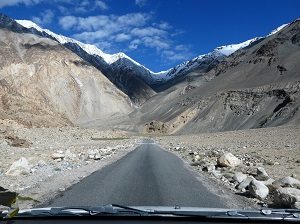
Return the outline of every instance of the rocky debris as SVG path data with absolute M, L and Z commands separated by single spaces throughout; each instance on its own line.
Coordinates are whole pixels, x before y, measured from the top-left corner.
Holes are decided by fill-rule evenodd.
M 145 133 L 160 133 L 164 134 L 168 132 L 168 125 L 163 122 L 159 121 L 152 121 L 150 122 L 145 124 L 145 125 L 144 129 Z
M 224 177 L 232 182 L 234 180 L 232 179 L 234 176 L 234 172 L 229 170 L 225 170 L 224 172 L 224 169 L 222 174 Z M 221 171 L 219 167 L 218 170 L 220 170 Z
M 269 190 L 268 187 L 261 182 L 254 179 L 250 182 L 249 187 L 248 185 L 250 195 L 261 200 L 265 199 L 268 195 L 269 194 Z
M 206 163 L 203 161 L 198 161 L 196 162 L 191 162 L 190 165 L 193 166 L 201 166 Z
M 5 174 L 9 176 L 17 176 L 23 174 L 21 175 L 26 175 L 30 173 L 30 166 L 28 161 L 25 157 L 21 157 L 21 158 L 13 163 Z
M 53 127 L 49 128 L 45 127 L 40 128 L 36 127 L 30 128 L 10 120 L 4 120 L 0 119 L 0 142 L 11 142 L 4 136 L 18 136 L 19 139 L 25 139 L 33 144 L 29 148 L 15 147 L 9 144 L 0 144 L 0 185 L 12 192 L 16 192 L 22 196 L 28 196 L 40 201 L 44 201 L 43 197 L 54 197 L 59 188 L 66 188 L 79 181 L 83 176 L 87 176 L 101 167 L 113 161 L 123 155 L 132 150 L 136 142 L 136 138 L 131 137 L 115 139 L 120 135 L 118 131 L 115 137 L 113 131 L 100 131 L 93 129 L 85 129 L 77 127 Z M 94 135 L 110 136 L 114 138 L 112 139 L 97 141 L 91 140 Z M 88 159 L 88 152 L 93 149 L 97 149 L 99 153 L 92 159 Z M 26 201 L 23 208 L 29 206 L 36 202 Z
M 271 178 L 267 179 L 269 180 L 261 181 L 261 183 L 263 183 L 265 185 L 269 187 L 270 185 L 270 189 L 272 185 L 273 187 L 273 183 L 275 180 Z
M 264 203 L 269 205 L 273 204 L 274 193 L 276 189 L 283 187 L 289 187 L 298 188 L 300 172 L 298 164 L 298 159 L 300 140 L 300 127 L 277 127 L 275 128 L 270 128 L 250 130 L 242 130 L 229 132 L 205 133 L 196 135 L 174 136 L 163 136 L 156 140 L 163 145 L 166 145 L 169 150 L 174 151 L 191 164 L 199 172 L 203 171 L 223 186 L 227 187 L 236 193 L 247 196 L 252 195 L 251 199 L 256 203 Z M 225 153 L 230 153 L 240 160 L 239 166 L 221 166 L 219 160 Z M 260 195 L 254 191 L 254 184 L 252 187 L 252 194 L 250 192 L 250 184 L 253 180 L 257 181 L 268 189 L 269 193 L 267 197 L 262 199 L 263 195 Z M 215 170 L 210 171 L 210 165 L 215 165 Z M 296 202 L 294 207 L 299 206 L 300 202 Z M 202 158 L 195 163 L 195 158 Z
M 233 180 L 239 183 L 243 182 L 247 177 L 247 175 L 241 172 L 236 172 L 232 178 Z
M 298 189 L 288 187 L 286 188 L 280 188 L 275 190 L 274 195 L 274 204 L 280 207 L 283 207 L 296 208 L 300 209 L 299 203 L 300 201 L 300 190 Z
M 205 166 L 201 169 L 204 171 L 211 172 L 215 170 L 215 166 L 216 165 L 210 164 Z M 221 172 L 220 173 L 221 175 Z
M 226 167 L 233 167 L 237 166 L 241 164 L 241 160 L 236 157 L 231 153 L 225 153 L 220 157 L 218 158 L 217 163 L 219 166 Z
M 221 172 L 222 171 L 216 170 L 212 170 L 211 173 L 215 178 L 220 179 L 223 177 L 223 176 Z
M 201 159 L 200 155 L 196 155 L 194 158 L 194 162 L 197 162 L 201 160 Z
M 45 166 L 48 164 L 43 160 L 39 160 L 36 166 L 41 167 Z
M 300 190 L 300 181 L 292 177 L 286 177 L 282 178 L 273 182 L 273 184 L 276 188 L 276 186 L 285 187 L 290 187 L 299 188 Z
M 106 140 L 123 139 L 127 139 L 128 137 L 128 133 L 126 131 L 118 130 L 107 130 L 104 132 L 105 131 L 100 131 L 91 135 L 90 139 L 95 141 L 100 140 Z
M 248 189 L 248 187 L 251 182 L 252 181 L 256 179 L 252 176 L 248 176 L 248 177 L 244 179 L 241 183 L 236 186 L 237 189 L 240 190 L 245 190 L 247 187 Z
M 75 153 L 72 153 L 70 149 L 67 149 L 65 153 L 65 158 L 68 159 L 73 160 L 77 158 L 75 157 L 77 157 Z
M 55 152 L 57 153 L 53 153 L 51 156 L 52 159 L 55 160 L 59 160 L 60 161 L 64 159 L 65 157 L 65 155 L 59 152 Z
M 266 171 L 263 167 L 258 167 L 257 169 L 257 173 L 255 177 L 257 180 L 264 181 L 269 179 L 269 176 Z
M 31 143 L 24 139 L 21 139 L 17 136 L 10 134 L 6 136 L 5 137 L 5 138 L 8 142 L 9 145 L 15 147 L 22 147 L 26 148 L 30 147 L 32 143 Z
M 92 149 L 88 151 L 88 158 L 91 159 L 96 160 L 100 160 L 101 158 L 101 156 L 98 149 Z

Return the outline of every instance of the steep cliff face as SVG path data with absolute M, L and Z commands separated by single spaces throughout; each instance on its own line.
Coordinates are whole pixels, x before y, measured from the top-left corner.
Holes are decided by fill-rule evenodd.
M 103 119 L 113 116 L 120 116 L 128 113 L 131 109 L 130 99 L 105 77 L 101 72 L 79 57 L 55 41 L 47 38 L 42 38 L 33 34 L 13 32 L 6 28 L 1 28 L 0 33 L 0 114 L 2 119 L 13 119 L 25 124 L 39 126 L 44 125 L 73 124 L 79 124 L 95 118 Z

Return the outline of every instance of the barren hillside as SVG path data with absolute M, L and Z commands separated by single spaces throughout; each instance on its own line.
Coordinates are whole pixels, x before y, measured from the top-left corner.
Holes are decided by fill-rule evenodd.
M 113 84 L 98 70 L 58 43 L 50 39 L 44 38 L 31 34 L 13 32 L 6 29 L 0 29 L 0 95 L 1 99 L 0 104 L 0 115 L 2 119 L 12 119 L 27 125 L 41 126 L 45 125 L 50 126 L 70 124 L 79 124 L 95 118 L 104 119 L 107 117 L 120 116 L 128 113 L 131 109 L 129 98 L 123 93 Z
M 195 71 L 187 75 L 185 80 L 151 98 L 141 108 L 134 111 L 130 116 L 129 120 L 135 118 L 135 127 L 129 122 L 123 122 L 122 128 L 135 129 L 149 133 L 192 133 L 221 131 L 275 126 L 289 124 L 300 124 L 299 106 L 300 74 L 300 47 L 299 43 L 300 29 L 300 21 L 296 20 L 279 32 L 236 52 L 222 61 L 207 73 Z

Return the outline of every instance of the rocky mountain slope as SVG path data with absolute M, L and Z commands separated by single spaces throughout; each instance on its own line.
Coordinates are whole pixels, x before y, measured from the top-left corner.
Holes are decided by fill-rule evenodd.
M 113 83 L 123 92 L 130 97 L 131 100 L 134 104 L 139 105 L 146 101 L 148 99 L 156 93 L 146 82 L 147 78 L 146 77 L 150 76 L 150 71 L 123 53 L 119 53 L 111 55 L 107 54 L 103 52 L 94 45 L 85 44 L 73 39 L 60 35 L 54 33 L 49 30 L 40 28 L 39 26 L 32 22 L 27 20 L 17 20 L 18 24 L 23 27 L 27 28 L 28 32 L 44 37 L 52 39 L 56 41 L 64 46 L 92 65 L 100 71 Z M 145 77 L 144 79 L 141 77 Z
M 30 126 L 52 126 L 70 124 L 79 124 L 95 118 L 105 119 L 106 117 L 121 116 L 131 111 L 131 104 L 130 99 L 105 77 L 100 71 L 84 60 L 55 41 L 48 38 L 43 38 L 28 32 L 14 23 L 7 23 L 5 28 L 1 22 L 0 38 L 0 115 L 2 119 L 11 119 Z
M 136 110 L 130 115 L 128 120 L 135 118 L 135 127 L 124 121 L 122 128 L 129 128 L 152 133 L 191 133 L 221 131 L 264 127 L 288 124 L 300 124 L 299 106 L 300 74 L 300 48 L 299 44 L 300 28 L 300 21 L 296 20 L 280 31 L 248 46 L 236 52 L 225 58 L 207 73 L 196 70 L 186 75 L 185 80 L 153 97 L 138 110 Z
M 283 25 L 264 37 L 254 38 L 242 43 L 218 47 L 211 52 L 183 63 L 167 71 L 155 73 L 122 53 L 110 55 L 93 46 L 62 36 L 41 28 L 30 21 L 19 20 L 17 22 L 6 16 L 0 15 L 1 39 L 1 80 L 2 98 L 1 117 L 36 125 L 43 123 L 55 125 L 71 123 L 79 124 L 86 127 L 115 128 L 154 133 L 192 133 L 266 127 L 287 124 L 299 124 L 299 63 L 300 59 L 299 46 L 299 19 L 288 25 Z M 133 107 L 132 103 L 139 106 L 130 113 Z
M 141 104 L 151 97 L 156 93 L 152 90 L 161 91 L 173 85 L 183 78 L 188 73 L 196 69 L 200 69 L 204 72 L 207 72 L 211 69 L 223 58 L 242 48 L 243 48 L 262 38 L 254 38 L 241 43 L 218 47 L 211 52 L 194 58 L 166 71 L 154 72 L 134 60 L 122 52 L 110 55 L 105 53 L 93 45 L 85 44 L 71 38 L 56 34 L 49 30 L 43 29 L 31 21 L 25 20 L 17 20 L 16 22 L 25 28 L 28 28 L 29 32 L 58 41 L 60 43 L 90 63 L 106 75 L 115 85 L 131 98 L 134 103 Z

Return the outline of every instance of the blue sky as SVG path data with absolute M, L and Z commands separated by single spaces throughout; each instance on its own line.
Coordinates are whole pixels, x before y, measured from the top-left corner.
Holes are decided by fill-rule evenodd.
M 0 11 L 15 19 L 29 19 L 50 30 L 79 40 L 86 43 L 94 44 L 107 53 L 124 52 L 137 61 L 154 71 L 164 70 L 204 53 L 208 53 L 216 47 L 229 44 L 242 42 L 253 37 L 266 35 L 278 26 L 292 21 L 300 17 L 300 0 L 279 1 L 275 0 L 253 0 L 249 1 L 237 0 L 212 0 L 208 1 L 194 0 L 65 0 L 0 0 Z

